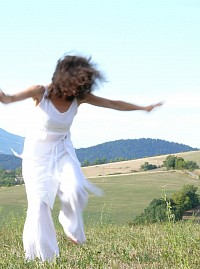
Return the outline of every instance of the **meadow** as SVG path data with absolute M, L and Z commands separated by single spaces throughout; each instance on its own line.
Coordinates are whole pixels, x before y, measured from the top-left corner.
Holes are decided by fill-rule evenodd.
M 192 177 L 184 172 L 172 171 L 158 171 L 154 172 L 145 172 L 109 173 L 113 175 L 95 176 L 91 175 L 90 180 L 104 190 L 104 195 L 100 197 L 95 197 L 90 195 L 89 203 L 84 212 L 84 217 L 87 240 L 86 244 L 82 246 L 74 246 L 67 240 L 57 219 L 60 204 L 57 199 L 53 211 L 53 215 L 57 231 L 60 251 L 60 257 L 56 259 L 53 263 L 40 263 L 39 261 L 27 262 L 24 259 L 22 243 L 22 234 L 26 208 L 26 198 L 24 186 L 19 186 L 0 189 L 0 247 L 0 268 L 63 268 L 67 269 L 74 268 L 88 269 L 97 268 L 114 268 L 119 269 L 124 268 L 140 268 L 149 269 L 151 268 L 196 269 L 200 268 L 200 225 L 192 220 L 175 223 L 171 222 L 146 225 L 129 226 L 128 223 L 133 220 L 136 215 L 140 214 L 152 199 L 163 197 L 165 194 L 170 197 L 172 193 L 189 183 L 198 187 L 198 192 L 200 195 L 200 180 Z M 200 161 L 200 155 L 198 151 L 199 155 L 195 154 L 196 162 Z M 120 171 L 120 166 L 123 162 L 118 165 Z M 192 153 L 188 153 L 189 158 Z
M 57 235 L 60 251 L 60 257 L 56 259 L 53 263 L 42 263 L 37 260 L 29 262 L 25 261 L 24 257 L 21 237 L 23 226 L 23 219 L 13 218 L 10 222 L 1 229 L 0 269 L 33 269 L 37 268 L 62 269 L 145 269 L 200 269 L 200 260 L 199 256 L 200 250 L 200 225 L 196 223 L 190 222 L 168 223 L 136 226 L 130 227 L 126 225 L 121 226 L 112 224 L 100 223 L 94 227 L 86 225 L 86 229 L 87 242 L 82 246 L 78 246 L 74 245 L 68 241 L 59 227 L 57 227 Z
M 140 214 L 148 205 L 152 199 L 163 197 L 164 193 L 170 197 L 173 192 L 183 187 L 183 185 L 190 184 L 194 185 L 198 187 L 200 182 L 199 180 L 188 176 L 187 174 L 180 172 L 165 172 L 161 171 L 155 173 L 151 172 L 127 174 L 111 176 L 91 178 L 90 181 L 94 183 L 104 191 L 104 195 L 99 197 L 90 196 L 89 202 L 84 212 L 85 223 L 91 225 L 96 225 L 101 219 L 106 217 L 112 223 L 119 225 L 124 225 L 128 222 L 134 219 L 136 215 Z M 11 211 L 13 215 L 24 216 L 26 209 L 26 201 L 25 186 L 14 186 L 16 187 L 0 188 L 0 202 L 1 212 L 0 227 L 6 222 Z M 53 214 L 56 218 L 59 212 L 60 204 L 57 199 L 53 210 Z M 200 189 L 198 189 L 198 193 L 200 193 Z

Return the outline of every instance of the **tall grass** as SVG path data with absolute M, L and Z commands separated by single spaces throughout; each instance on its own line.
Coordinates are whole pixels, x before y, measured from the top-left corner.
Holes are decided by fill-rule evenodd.
M 84 213 L 87 241 L 85 245 L 81 246 L 76 246 L 69 242 L 57 220 L 58 211 L 60 206 L 57 201 L 53 212 L 60 252 L 60 257 L 51 263 L 42 263 L 38 260 L 28 262 L 24 260 L 24 256 L 22 242 L 22 234 L 25 216 L 26 206 L 26 198 L 23 186 L 17 187 L 0 189 L 0 269 L 33 269 L 37 268 L 58 269 L 124 269 L 128 268 L 133 269 L 200 269 L 200 224 L 191 221 L 175 223 L 170 211 L 170 204 L 168 204 L 168 222 L 149 225 L 143 225 L 129 226 L 127 222 L 133 220 L 135 214 L 140 214 L 153 198 L 158 198 L 162 196 L 163 185 L 168 197 L 176 190 L 181 188 L 184 184 L 193 184 L 199 187 L 199 181 L 191 178 L 186 175 L 174 172 L 175 173 L 135 174 L 124 176 L 103 177 L 93 179 L 94 182 L 105 190 L 105 196 L 99 198 L 95 197 L 91 197 L 90 202 Z
M 46 262 L 42 263 L 38 260 L 28 262 L 24 260 L 24 256 L 22 242 L 22 234 L 24 218 L 19 218 L 13 217 L 7 225 L 3 226 L 0 232 L 1 243 L 0 254 L 0 268 L 3 269 L 53 268 L 74 269 L 104 269 L 111 268 L 115 269 L 138 268 L 143 269 L 158 268 L 163 269 L 167 268 L 180 269 L 196 269 L 200 268 L 200 225 L 191 221 L 174 223 L 174 222 L 161 223 L 149 225 L 139 225 L 130 227 L 127 225 L 120 226 L 110 223 L 110 219 L 104 211 L 103 216 L 95 227 L 86 225 L 86 229 L 87 241 L 85 245 L 81 246 L 72 245 L 65 236 L 60 226 L 56 223 L 57 234 L 61 256 L 51 263 Z

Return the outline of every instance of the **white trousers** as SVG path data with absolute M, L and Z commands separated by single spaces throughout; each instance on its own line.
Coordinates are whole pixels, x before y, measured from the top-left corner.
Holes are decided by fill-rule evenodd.
M 28 206 L 27 215 L 24 227 L 23 236 L 23 242 L 26 260 L 31 260 L 37 257 L 43 261 L 51 261 L 57 256 L 59 256 L 59 252 L 55 229 L 52 218 L 50 205 L 43 200 L 37 193 L 33 194 L 30 188 L 26 186 L 27 190 Z M 67 236 L 74 241 L 80 244 L 83 244 L 86 238 L 85 237 L 82 213 L 85 206 L 88 200 L 88 194 L 84 187 L 84 181 L 82 171 L 78 168 L 76 163 L 72 162 L 71 160 L 67 161 L 64 160 L 60 163 L 59 172 L 60 170 L 59 184 L 57 193 L 62 205 L 59 215 L 59 220 Z

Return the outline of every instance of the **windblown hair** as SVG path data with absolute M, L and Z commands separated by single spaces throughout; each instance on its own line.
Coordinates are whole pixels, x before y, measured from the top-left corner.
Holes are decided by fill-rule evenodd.
M 91 62 L 91 57 L 87 58 L 82 57 L 78 56 L 64 55 L 64 57 L 59 59 L 54 73 L 52 79 L 50 86 L 49 85 L 50 91 L 48 97 L 49 99 L 53 93 L 59 98 L 62 98 L 66 96 L 66 100 L 73 100 L 76 96 L 76 98 L 83 99 L 90 93 L 98 86 L 99 82 L 104 82 L 105 79 L 102 73 L 97 69 L 95 64 Z

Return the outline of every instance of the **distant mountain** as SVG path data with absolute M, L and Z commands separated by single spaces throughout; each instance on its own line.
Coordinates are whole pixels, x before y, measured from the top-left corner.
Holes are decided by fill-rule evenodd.
M 145 138 L 135 139 L 118 140 L 101 144 L 94 146 L 86 148 L 81 148 L 76 151 L 78 158 L 81 163 L 87 161 L 92 164 L 96 159 L 105 159 L 108 161 L 120 159 L 126 159 L 128 160 L 161 155 L 178 153 L 180 152 L 184 152 L 198 150 L 197 148 L 193 148 L 189 146 L 177 143 L 165 141 L 165 140 Z
M 139 139 L 130 139 L 113 141 L 100 144 L 92 147 L 76 149 L 76 153 L 79 160 L 82 164 L 93 164 L 99 161 L 107 162 L 121 160 L 128 160 L 160 155 L 169 154 L 173 154 L 183 152 L 198 150 L 197 148 L 193 148 L 189 146 L 181 144 L 158 139 L 143 138 Z M 24 138 L 20 136 L 9 133 L 2 129 L 0 129 L 0 167 L 7 169 L 13 170 L 21 166 L 21 159 L 14 157 L 11 148 L 12 148 L 19 153 L 21 153 L 23 148 Z
M 11 150 L 11 148 L 12 148 L 19 153 L 21 153 L 23 148 L 24 140 L 24 138 L 20 136 L 16 135 L 15 135 L 4 130 L 0 128 L 0 154 L 13 154 Z
M 2 168 L 8 170 L 15 170 L 17 168 L 21 167 L 22 163 L 22 162 L 21 158 L 18 158 L 13 155 L 1 154 L 0 155 L 0 169 Z

